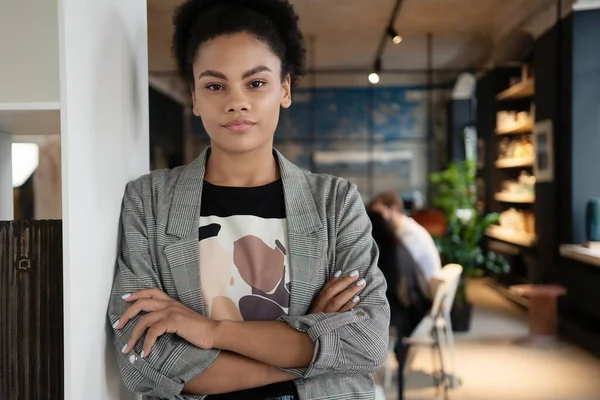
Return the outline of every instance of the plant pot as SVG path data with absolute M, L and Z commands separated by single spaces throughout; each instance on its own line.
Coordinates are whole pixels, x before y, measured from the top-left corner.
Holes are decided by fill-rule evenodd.
M 466 332 L 470 330 L 470 327 L 472 315 L 472 309 L 473 307 L 471 303 L 463 302 L 455 303 L 451 311 L 451 321 L 454 332 Z

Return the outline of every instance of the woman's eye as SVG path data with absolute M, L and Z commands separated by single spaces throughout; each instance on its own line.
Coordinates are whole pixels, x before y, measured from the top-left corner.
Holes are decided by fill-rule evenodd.
M 213 91 L 217 91 L 222 90 L 223 86 L 219 84 L 213 84 L 206 86 L 207 89 Z
M 258 88 L 262 87 L 265 83 L 264 81 L 253 81 L 250 83 L 250 87 L 254 88 Z

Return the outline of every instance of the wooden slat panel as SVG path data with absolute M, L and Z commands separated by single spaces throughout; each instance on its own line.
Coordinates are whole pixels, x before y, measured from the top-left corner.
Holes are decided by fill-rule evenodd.
M 62 221 L 0 222 L 0 399 L 36 400 L 40 399 L 63 400 L 63 317 L 62 270 Z

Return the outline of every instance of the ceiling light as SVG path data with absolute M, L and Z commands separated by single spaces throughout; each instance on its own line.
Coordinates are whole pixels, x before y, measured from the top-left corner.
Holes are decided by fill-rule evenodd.
M 394 44 L 398 44 L 402 42 L 402 37 L 396 32 L 394 28 L 390 27 L 389 26 L 387 32 L 391 39 Z
M 380 79 L 379 74 L 381 71 L 381 65 L 382 63 L 381 58 L 377 58 L 377 61 L 376 59 L 373 69 L 373 73 L 369 74 L 368 79 L 370 83 L 375 84 L 379 83 Z
M 37 144 L 31 143 L 12 143 L 12 174 L 13 188 L 17 188 L 23 185 L 30 177 L 37 168 L 39 163 L 39 149 Z

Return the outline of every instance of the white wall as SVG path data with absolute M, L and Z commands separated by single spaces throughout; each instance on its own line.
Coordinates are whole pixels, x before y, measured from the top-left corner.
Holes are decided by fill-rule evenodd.
M 0 131 L 0 220 L 12 220 L 14 211 L 13 206 L 14 201 L 12 179 L 12 138 L 10 134 L 2 133 Z
M 57 5 L 57 0 L 0 0 L 0 48 L 2 52 L 0 58 L 0 103 L 41 102 L 58 102 L 59 92 L 58 34 Z
M 105 0 L 99 1 L 59 0 L 59 19 L 62 163 L 64 239 L 65 381 L 65 400 L 111 400 L 132 398 L 121 383 L 107 329 L 106 311 L 114 272 L 118 235 L 117 231 L 122 197 L 126 182 L 148 171 L 149 159 L 147 35 L 146 0 Z

